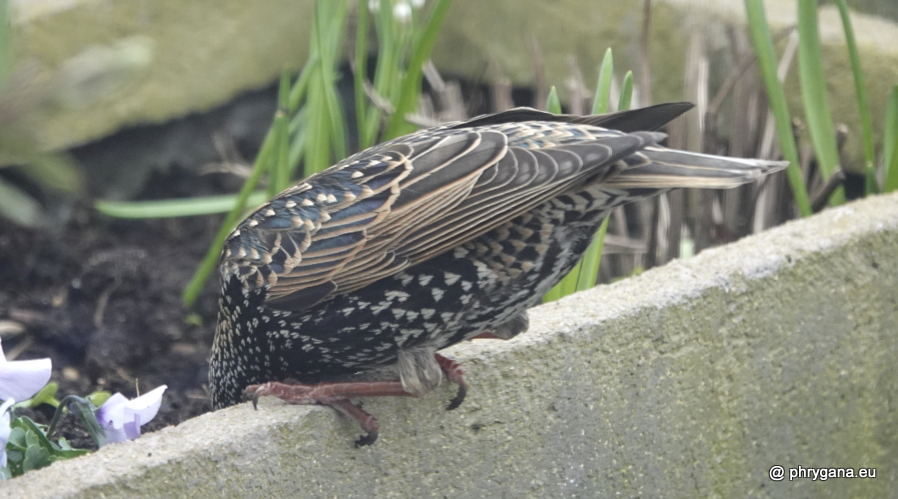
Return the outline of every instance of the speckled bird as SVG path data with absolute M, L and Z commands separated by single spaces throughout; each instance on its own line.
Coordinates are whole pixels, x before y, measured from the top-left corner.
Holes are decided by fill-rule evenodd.
M 282 192 L 245 219 L 225 241 L 220 263 L 220 310 L 211 359 L 210 380 L 214 409 L 266 395 L 274 395 L 292 403 L 328 405 L 359 421 L 366 434 L 357 444 L 370 444 L 377 438 L 378 421 L 351 400 L 367 396 L 421 396 L 438 386 L 444 374 L 460 388 L 449 408 L 457 407 L 467 391 L 463 371 L 458 364 L 436 351 L 483 334 L 507 339 L 527 329 L 527 312 L 579 262 L 604 218 L 616 207 L 678 187 L 731 188 L 785 167 L 786 163 L 712 156 L 669 149 L 658 145 L 666 136 L 655 131 L 690 108 L 690 103 L 675 103 L 604 115 L 586 116 L 558 115 L 522 108 L 430 128 L 364 150 Z M 399 380 L 364 382 L 334 382 L 343 376 L 395 364 Z

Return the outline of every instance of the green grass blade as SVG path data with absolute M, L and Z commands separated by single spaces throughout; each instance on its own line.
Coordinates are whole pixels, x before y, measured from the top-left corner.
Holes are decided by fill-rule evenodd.
M 187 307 L 193 306 L 205 283 L 216 267 L 223 243 L 233 228 L 237 225 L 249 198 L 266 168 L 274 149 L 274 132 L 270 130 L 257 157 L 252 172 L 243 185 L 237 197 L 237 202 L 226 217 L 199 267 L 186 287 L 182 295 L 182 300 Z
M 595 236 L 580 266 L 577 284 L 577 291 L 588 289 L 595 286 L 600 266 L 605 237 L 610 219 L 606 217 Z M 623 81 L 620 98 L 618 106 L 618 111 L 630 110 L 631 106 L 632 96 L 634 81 L 632 71 L 628 71 Z
M 406 122 L 405 115 L 412 112 L 416 109 L 420 95 L 424 64 L 430 58 L 439 30 L 451 4 L 450 0 L 437 0 L 431 10 L 430 15 L 419 37 L 414 44 L 414 51 L 409 61 L 406 75 L 401 87 L 399 98 L 396 104 L 396 110 L 390 118 L 385 137 L 389 139 L 409 133 L 415 130 L 415 126 Z
M 555 114 L 561 114 L 561 106 L 559 98 L 557 94 L 556 88 L 553 84 L 547 97 L 546 108 L 548 112 Z
M 318 64 L 318 54 L 314 52 L 310 49 L 310 53 L 309 58 L 306 62 L 296 82 L 292 88 L 288 98 L 287 109 L 289 113 L 294 113 L 299 108 L 300 104 L 307 94 L 309 81 L 312 76 L 312 71 L 309 69 Z
M 273 128 L 275 144 L 274 148 L 277 152 L 272 158 L 269 168 L 269 181 L 267 190 L 268 196 L 272 197 L 287 187 L 290 180 L 290 168 L 288 163 L 289 137 L 288 125 L 285 107 L 287 103 L 290 86 L 288 74 L 285 70 L 282 74 L 279 89 L 278 108 L 275 114 Z
M 784 90 L 777 77 L 776 58 L 763 5 L 763 0 L 745 0 L 746 11 L 749 23 L 749 29 L 758 60 L 758 64 L 765 83 L 771 109 L 775 119 L 776 127 L 781 149 L 786 160 L 790 162 L 787 173 L 793 192 L 796 204 L 802 216 L 807 216 L 812 213 L 811 206 L 800 169 L 797 149 L 794 138 Z
M 894 86 L 890 95 L 887 107 L 884 129 L 883 144 L 884 192 L 891 192 L 898 189 L 898 86 Z
M 274 119 L 274 132 L 277 138 L 275 149 L 276 153 L 272 155 L 272 161 L 278 174 L 277 178 L 270 179 L 273 189 L 269 185 L 269 198 L 281 192 L 291 185 L 291 170 L 289 162 L 289 151 L 290 147 L 287 118 L 285 113 L 279 110 Z
M 619 103 L 618 107 L 618 111 L 629 110 L 631 106 L 632 96 L 634 84 L 634 77 L 632 71 L 628 71 L 625 76 L 622 85 Z
M 279 89 L 278 108 L 275 117 L 274 127 L 276 131 L 280 136 L 278 151 L 278 176 L 277 181 L 278 193 L 287 188 L 292 182 L 292 177 L 294 166 L 289 160 L 290 143 L 289 120 L 287 107 L 289 103 L 290 79 L 288 71 L 284 71 Z
M 42 210 L 41 205 L 32 197 L 14 186 L 7 183 L 0 179 L 0 215 L 22 226 L 31 227 L 39 226 L 41 220 Z
M 374 16 L 378 47 L 374 78 L 373 87 L 378 96 L 391 102 L 393 97 L 392 90 L 395 86 L 395 80 L 400 77 L 400 62 L 398 40 L 398 24 L 392 15 L 392 1 L 380 0 L 378 10 Z M 377 142 L 384 111 L 380 106 L 371 105 L 365 123 L 365 136 L 369 147 Z
M 296 170 L 305 154 L 306 136 L 306 129 L 302 126 L 305 122 L 305 115 L 306 117 L 305 107 L 301 107 L 296 113 L 288 126 L 288 131 L 292 137 L 289 147 L 288 156 L 288 163 L 291 167 L 290 178 L 294 178 Z
M 865 83 L 853 29 L 851 22 L 846 0 L 835 0 L 838 7 L 846 39 L 847 47 L 852 69 L 861 124 L 867 186 L 867 195 L 878 192 L 875 174 L 875 149 L 871 115 L 867 96 Z
M 607 230 L 609 220 L 606 216 L 587 251 L 580 265 L 581 267 L 577 282 L 577 291 L 588 289 L 595 286 L 599 271 L 604 240 Z
M 565 290 L 571 287 L 576 288 L 576 283 L 579 267 L 578 265 L 543 297 L 543 302 L 546 303 L 556 300 L 571 293 Z M 546 107 L 547 111 L 556 114 L 561 114 L 561 107 L 555 86 L 552 86 L 547 98 Z
M 826 90 L 826 81 L 822 61 L 822 52 L 818 33 L 817 0 L 803 0 L 798 3 L 798 27 L 799 37 L 798 58 L 801 93 L 809 132 L 813 143 L 817 161 L 824 179 L 831 177 L 839 167 L 840 160 Z M 841 187 L 830 198 L 830 205 L 844 204 L 844 191 Z
M 330 145 L 335 157 L 342 159 L 347 156 L 345 130 L 346 129 L 339 94 L 336 86 L 338 81 L 337 68 L 340 62 L 340 49 L 344 34 L 345 26 L 348 13 L 348 1 L 342 0 L 330 3 L 335 9 L 328 13 L 328 17 L 320 20 L 320 25 L 325 26 L 326 32 L 318 31 L 318 35 L 324 37 L 320 42 L 322 53 L 322 87 L 325 97 L 325 108 L 327 115 L 327 122 L 330 126 Z
M 233 193 L 226 195 L 212 196 L 182 199 L 171 199 L 155 201 L 135 201 L 127 202 L 98 200 L 93 204 L 96 210 L 108 216 L 127 219 L 142 219 L 165 218 L 206 215 L 222 213 L 227 212 L 235 207 L 239 196 Z M 267 192 L 255 191 L 249 195 L 246 202 L 247 207 L 261 204 L 269 197 Z
M 596 91 L 591 112 L 593 114 L 600 114 L 607 113 L 610 103 L 611 86 L 613 77 L 613 57 L 611 48 L 607 48 L 600 67 L 599 75 L 596 87 Z
M 372 138 L 367 136 L 366 117 L 368 113 L 368 100 L 364 89 L 367 78 L 368 40 L 369 15 L 367 2 L 359 0 L 357 8 L 356 42 L 354 64 L 354 92 L 358 141 L 360 150 L 373 146 Z

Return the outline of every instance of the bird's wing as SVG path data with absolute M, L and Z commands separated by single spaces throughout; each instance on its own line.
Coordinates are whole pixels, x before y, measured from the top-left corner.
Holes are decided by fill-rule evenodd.
M 452 128 L 459 129 L 531 121 L 577 124 L 589 125 L 629 133 L 641 131 L 655 131 L 695 106 L 691 103 L 684 102 L 658 104 L 642 108 L 603 114 L 582 116 L 578 115 L 555 114 L 524 107 L 516 108 L 493 114 L 478 116 L 468 121 L 449 124 Z
M 443 128 L 426 131 L 364 151 L 304 181 L 269 201 L 238 226 L 225 243 L 222 259 L 222 276 L 238 275 L 250 289 L 269 285 L 267 305 L 277 309 L 301 310 L 339 294 L 351 292 L 446 251 L 476 237 L 589 178 L 628 166 L 621 160 L 664 137 L 655 133 L 626 134 L 583 126 L 566 126 L 566 133 L 546 124 L 521 123 L 457 130 Z

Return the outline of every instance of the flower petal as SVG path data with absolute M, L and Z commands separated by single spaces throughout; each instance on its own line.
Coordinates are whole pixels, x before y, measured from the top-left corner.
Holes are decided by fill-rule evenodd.
M 10 415 L 9 408 L 16 402 L 15 399 L 10 398 L 0 406 L 0 467 L 6 467 L 7 465 L 6 446 L 11 432 L 10 421 Z M 2 357 L 2 353 L 0 353 L 0 357 Z
M 107 399 L 107 400 L 96 412 L 96 417 L 101 426 L 107 431 L 113 430 L 117 428 L 121 429 L 124 422 L 124 409 L 128 399 L 120 393 L 115 393 Z
M 141 419 L 139 414 L 134 414 L 134 418 L 132 421 L 125 423 L 123 428 L 125 435 L 127 439 L 132 440 L 138 438 L 140 434 Z
M 52 368 L 52 364 L 49 358 L 23 361 L 7 361 L 0 364 L 0 399 L 5 400 L 11 399 L 26 400 L 35 394 L 46 385 L 50 378 Z
M 129 422 L 134 420 L 134 415 L 139 416 L 140 425 L 146 424 L 156 416 L 161 405 L 162 395 L 167 388 L 166 384 L 161 386 L 136 398 L 131 400 L 125 404 L 124 419 Z
M 114 443 L 134 439 L 140 436 L 140 426 L 147 423 L 155 417 L 161 405 L 162 395 L 166 389 L 167 385 L 163 385 L 139 397 L 129 400 L 120 393 L 113 394 L 96 412 L 97 420 L 104 430 L 106 439 L 105 443 Z

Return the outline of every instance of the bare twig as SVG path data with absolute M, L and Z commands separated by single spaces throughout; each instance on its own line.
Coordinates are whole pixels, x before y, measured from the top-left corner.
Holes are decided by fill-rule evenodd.
M 543 56 L 536 36 L 532 34 L 529 45 L 531 58 L 533 66 L 536 91 L 536 102 L 534 107 L 540 109 L 545 109 L 547 102 L 549 88 L 545 71 L 545 66 Z
M 817 212 L 823 209 L 827 204 L 834 191 L 844 183 L 845 178 L 845 174 L 840 168 L 834 172 L 832 176 L 827 180 L 812 200 L 812 211 Z

